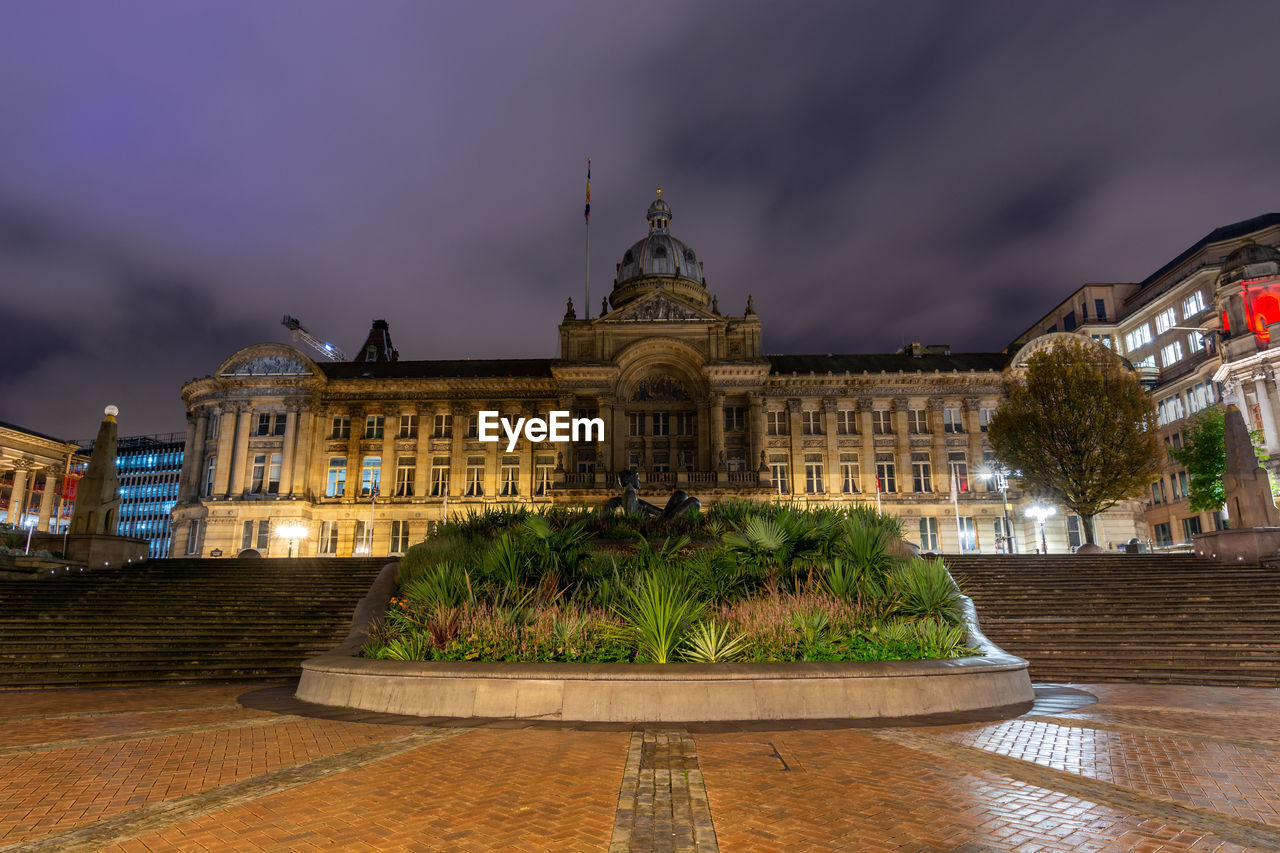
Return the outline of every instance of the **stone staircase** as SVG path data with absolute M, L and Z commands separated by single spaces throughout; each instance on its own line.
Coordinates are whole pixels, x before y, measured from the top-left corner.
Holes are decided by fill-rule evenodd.
M 1106 681 L 1280 687 L 1280 570 L 1245 566 L 1228 566 L 1189 555 L 994 555 L 945 557 L 946 563 L 963 591 L 974 600 L 983 632 L 995 643 L 1030 662 L 1032 679 L 1039 682 Z
M 301 661 L 338 644 L 347 636 L 355 607 L 388 559 L 296 559 L 175 559 L 151 561 L 137 568 L 68 573 L 45 580 L 0 581 L 0 689 L 181 684 L 296 679 Z

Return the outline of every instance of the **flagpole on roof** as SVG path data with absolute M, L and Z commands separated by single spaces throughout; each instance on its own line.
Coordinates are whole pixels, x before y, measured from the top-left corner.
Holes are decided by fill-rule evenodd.
M 590 210 L 591 188 L 590 184 L 591 172 L 591 161 L 588 156 L 585 209 L 584 213 L 586 236 L 586 250 L 584 284 L 584 319 L 590 320 L 589 269 L 590 241 Z

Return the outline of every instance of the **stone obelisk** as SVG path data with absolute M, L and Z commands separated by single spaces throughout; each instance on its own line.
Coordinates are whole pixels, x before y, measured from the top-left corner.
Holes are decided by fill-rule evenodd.
M 1233 528 L 1280 527 L 1280 513 L 1275 506 L 1267 473 L 1260 466 L 1241 413 L 1236 406 L 1228 406 L 1225 417 L 1225 434 L 1226 468 L 1223 480 L 1227 512 Z
M 70 534 L 116 535 L 119 518 L 119 485 L 116 462 L 117 454 L 117 407 L 111 405 L 106 407 L 104 417 L 100 425 L 86 472 L 78 484 L 76 500 L 70 527 Z

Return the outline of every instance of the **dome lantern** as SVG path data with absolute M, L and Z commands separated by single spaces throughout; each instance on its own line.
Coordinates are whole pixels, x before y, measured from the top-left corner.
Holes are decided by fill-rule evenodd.
M 669 226 L 673 213 L 659 186 L 656 199 L 649 205 L 646 214 L 649 230 L 648 236 L 634 244 L 624 253 L 609 301 L 614 309 L 650 291 L 662 289 L 704 309 L 710 302 L 710 295 L 706 292 L 701 263 L 690 246 L 670 234 Z

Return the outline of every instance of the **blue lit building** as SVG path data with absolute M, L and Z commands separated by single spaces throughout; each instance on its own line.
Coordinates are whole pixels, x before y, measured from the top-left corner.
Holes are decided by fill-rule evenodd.
M 120 505 L 118 534 L 147 539 L 150 543 L 148 555 L 151 559 L 169 557 L 171 537 L 170 512 L 176 503 L 185 447 L 185 433 L 170 433 L 154 435 L 119 437 L 118 442 L 117 464 L 119 483 Z M 91 451 L 93 441 L 82 443 L 87 451 Z

